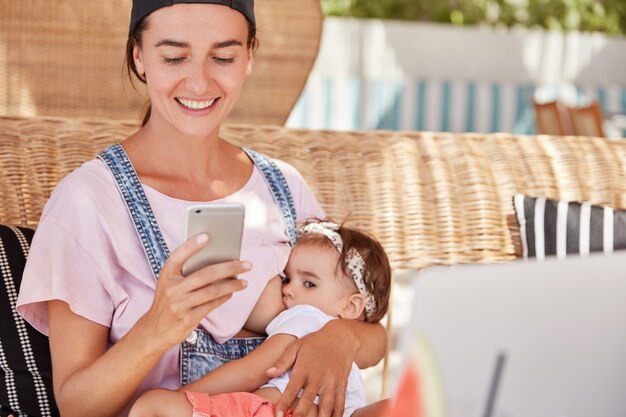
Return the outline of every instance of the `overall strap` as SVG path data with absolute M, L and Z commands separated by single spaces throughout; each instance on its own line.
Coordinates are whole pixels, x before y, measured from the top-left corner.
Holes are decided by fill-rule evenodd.
M 262 173 L 275 201 L 278 205 L 285 225 L 285 229 L 292 247 L 297 240 L 296 229 L 296 212 L 291 192 L 287 183 L 282 173 L 270 158 L 262 154 L 245 147 L 241 148 L 250 158 Z
M 124 201 L 130 216 L 133 222 L 156 280 L 161 269 L 170 254 L 168 247 L 158 225 L 155 217 L 136 172 L 126 153 L 120 144 L 114 144 L 96 156 L 105 163 L 113 175 L 118 189 Z

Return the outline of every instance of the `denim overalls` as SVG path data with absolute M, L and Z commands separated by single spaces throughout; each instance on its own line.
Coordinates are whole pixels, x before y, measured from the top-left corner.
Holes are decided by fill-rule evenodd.
M 148 261 L 156 280 L 160 270 L 170 254 L 164 239 L 135 170 L 121 145 L 115 143 L 97 156 L 107 165 L 113 175 L 120 193 L 126 205 L 144 249 Z M 263 343 L 264 337 L 231 339 L 223 344 L 217 343 L 208 333 L 201 329 L 196 329 L 192 335 L 180 345 L 180 377 L 182 385 L 188 384 L 225 363 L 243 357 Z M 246 148 L 242 148 L 262 173 L 281 212 L 285 225 L 286 232 L 292 246 L 296 241 L 296 214 L 291 193 L 282 173 L 271 159 L 261 154 Z

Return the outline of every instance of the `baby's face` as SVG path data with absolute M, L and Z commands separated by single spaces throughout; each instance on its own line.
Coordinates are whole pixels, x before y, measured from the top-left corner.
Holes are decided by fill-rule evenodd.
M 318 308 L 327 314 L 335 317 L 339 315 L 349 296 L 345 288 L 341 284 L 341 279 L 346 279 L 337 265 L 339 261 L 339 252 L 331 248 L 323 247 L 313 244 L 302 244 L 295 246 L 291 253 L 285 272 L 286 277 L 283 281 L 282 291 L 284 307 L 289 308 L 295 305 L 307 304 Z

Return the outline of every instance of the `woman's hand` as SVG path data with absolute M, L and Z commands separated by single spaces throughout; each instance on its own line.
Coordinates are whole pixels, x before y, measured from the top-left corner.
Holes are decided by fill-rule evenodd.
M 187 276 L 182 275 L 182 267 L 185 261 L 204 247 L 210 239 L 207 234 L 201 234 L 190 239 L 173 251 L 160 272 L 153 303 L 147 313 L 138 321 L 138 325 L 146 332 L 147 339 L 155 343 L 155 350 L 164 351 L 180 343 L 192 333 L 202 318 L 231 298 L 234 292 L 244 289 L 247 285 L 247 281 L 233 278 L 237 275 L 251 269 L 252 265 L 246 261 L 232 261 L 209 266 L 201 269 Z
M 344 323 L 350 320 L 332 320 L 320 330 L 310 334 L 294 342 L 290 345 L 274 367 L 268 370 L 267 375 L 271 377 L 279 376 L 291 368 L 292 372 L 291 378 L 276 407 L 276 417 L 282 417 L 304 387 L 304 391 L 294 412 L 293 417 L 304 417 L 318 394 L 320 398 L 318 406 L 318 417 L 341 417 L 343 414 L 348 376 L 361 343 Z

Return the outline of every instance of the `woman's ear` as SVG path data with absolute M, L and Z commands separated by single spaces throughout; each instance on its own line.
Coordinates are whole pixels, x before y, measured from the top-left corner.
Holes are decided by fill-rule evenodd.
M 133 48 L 133 57 L 134 63 L 138 73 L 141 75 L 145 75 L 145 68 L 143 64 L 141 48 L 137 45 L 136 44 Z
M 254 56 L 253 52 L 251 48 L 248 48 L 248 61 L 246 71 L 246 75 L 250 75 L 251 74 L 254 60 Z
M 349 295 L 345 303 L 339 316 L 343 319 L 359 319 L 362 315 L 365 308 L 365 300 L 363 296 L 358 293 Z

